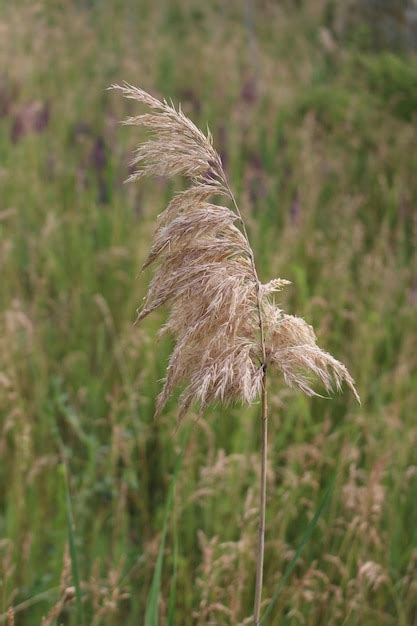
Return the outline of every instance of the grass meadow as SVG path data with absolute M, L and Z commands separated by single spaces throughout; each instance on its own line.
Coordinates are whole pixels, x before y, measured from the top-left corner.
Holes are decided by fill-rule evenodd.
M 139 130 L 120 126 L 119 121 L 139 109 L 106 87 L 123 79 L 177 103 L 202 129 L 209 125 L 245 218 L 263 281 L 279 276 L 293 281 L 280 298 L 283 307 L 314 324 L 320 345 L 347 364 L 357 383 L 362 406 L 347 391 L 333 399 L 309 399 L 285 387 L 279 376 L 270 381 L 270 425 L 263 625 L 282 626 L 411 626 L 417 624 L 417 153 L 416 148 L 417 58 L 373 50 L 362 27 L 341 38 L 332 32 L 338 4 L 315 0 L 304 2 L 231 2 L 187 0 L 17 1 L 0 5 L 0 624 L 23 626 L 238 626 L 250 625 L 255 581 L 259 466 L 259 407 L 211 407 L 201 419 L 192 413 L 177 433 L 175 401 L 154 421 L 154 405 L 171 346 L 156 337 L 164 312 L 133 326 L 151 272 L 139 272 L 149 248 L 155 217 L 183 183 L 147 180 L 124 186 Z

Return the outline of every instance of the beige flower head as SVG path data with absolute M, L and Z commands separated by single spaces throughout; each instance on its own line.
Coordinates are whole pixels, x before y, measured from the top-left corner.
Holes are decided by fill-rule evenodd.
M 164 385 L 157 402 L 157 413 L 161 410 L 175 388 L 179 386 L 183 389 L 180 399 L 180 418 L 196 402 L 202 409 L 213 401 L 252 403 L 260 396 L 265 367 L 278 369 L 289 386 L 296 387 L 308 395 L 316 395 L 310 380 L 311 373 L 319 378 L 328 392 L 340 388 L 344 380 L 359 400 L 353 380 L 345 366 L 317 346 L 313 329 L 302 319 L 286 314 L 273 303 L 273 294 L 289 282 L 278 278 L 262 285 L 259 280 L 244 223 L 226 178 L 219 155 L 214 149 L 210 133 L 204 134 L 181 111 L 165 101 L 161 102 L 142 90 L 125 83 L 112 87 L 121 90 L 125 96 L 148 106 L 154 113 L 128 118 L 125 124 L 146 126 L 153 136 L 138 146 L 132 163 L 137 169 L 128 180 L 135 180 L 143 175 L 168 176 L 182 175 L 190 180 L 189 188 L 174 197 L 159 217 L 152 247 L 143 267 L 155 264 L 154 275 L 138 319 L 142 319 L 163 304 L 169 309 L 169 317 L 161 332 L 170 334 L 176 342 L 169 361 Z M 233 210 L 216 202 L 219 198 L 233 206 Z

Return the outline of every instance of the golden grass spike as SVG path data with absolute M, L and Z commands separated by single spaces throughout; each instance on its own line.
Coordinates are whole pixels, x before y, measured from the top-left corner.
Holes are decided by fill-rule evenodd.
M 128 118 L 125 123 L 143 126 L 152 132 L 152 137 L 138 146 L 133 163 L 139 167 L 132 179 L 143 174 L 173 176 L 180 174 L 192 179 L 190 188 L 174 197 L 159 219 L 152 247 L 143 267 L 158 263 L 143 309 L 139 314 L 139 320 L 164 303 L 171 307 L 171 317 L 164 330 L 172 332 L 177 345 L 168 369 L 167 381 L 158 403 L 159 411 L 177 384 L 187 385 L 182 400 L 188 408 L 196 401 L 202 408 L 214 400 L 251 402 L 259 397 L 263 364 L 270 365 L 280 371 L 288 385 L 297 387 L 309 396 L 315 394 L 307 374 L 317 376 L 329 392 L 345 381 L 358 398 L 352 378 L 344 366 L 317 346 L 313 331 L 303 320 L 285 314 L 272 303 L 271 295 L 289 282 L 277 278 L 263 285 L 259 282 L 254 265 L 250 261 L 254 257 L 244 230 L 242 234 L 233 224 L 241 220 L 240 214 L 211 202 L 209 198 L 220 192 L 234 202 L 219 156 L 214 149 L 210 132 L 205 135 L 182 111 L 125 82 L 123 86 L 113 85 L 126 96 L 151 108 L 153 113 Z M 265 352 L 260 337 L 260 316 L 262 316 Z M 242 345 L 252 347 L 242 351 Z

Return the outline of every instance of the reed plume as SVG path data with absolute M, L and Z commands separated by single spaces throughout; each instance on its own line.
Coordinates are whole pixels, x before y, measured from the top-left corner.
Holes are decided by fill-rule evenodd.
M 203 409 L 212 402 L 249 404 L 262 398 L 262 452 L 260 517 L 254 623 L 259 625 L 262 584 L 265 514 L 267 423 L 266 372 L 271 368 L 280 371 L 287 385 L 301 389 L 307 395 L 317 395 L 311 384 L 311 375 L 315 375 L 329 392 L 346 383 L 359 400 L 352 378 L 344 365 L 318 347 L 313 329 L 301 318 L 286 314 L 274 302 L 274 294 L 290 283 L 283 279 L 274 279 L 266 283 L 260 282 L 244 222 L 226 177 L 220 157 L 214 148 L 211 134 L 202 132 L 178 109 L 166 101 L 160 101 L 142 90 L 126 84 L 112 86 L 122 91 L 126 97 L 148 106 L 154 112 L 127 118 L 124 124 L 144 126 L 153 135 L 137 147 L 132 164 L 136 169 L 128 180 L 135 180 L 144 175 L 165 176 L 184 176 L 190 180 L 189 188 L 175 196 L 159 216 L 152 247 L 143 267 L 156 266 L 144 304 L 137 317 L 140 321 L 163 304 L 169 308 L 169 316 L 160 333 L 174 337 L 175 345 L 168 364 L 163 388 L 157 400 L 156 413 L 160 412 L 175 388 L 182 387 L 179 403 L 179 418 L 183 417 L 194 403 Z M 231 208 L 218 204 L 219 199 L 230 203 Z

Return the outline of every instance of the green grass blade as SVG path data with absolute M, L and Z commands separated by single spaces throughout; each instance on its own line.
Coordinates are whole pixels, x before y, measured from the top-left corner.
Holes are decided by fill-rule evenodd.
M 178 560 L 178 541 L 177 522 L 175 512 L 175 503 L 174 505 L 173 528 L 173 572 L 172 576 L 169 600 L 168 605 L 168 617 L 167 626 L 174 626 L 175 624 L 176 589 L 177 576 Z
M 79 573 L 77 549 L 76 545 L 74 520 L 72 507 L 67 468 L 64 461 L 61 466 L 64 478 L 64 482 L 66 503 L 66 514 L 68 533 L 69 546 L 71 562 L 72 576 L 76 594 L 76 601 L 77 623 L 81 626 L 85 624 L 80 581 Z
M 167 498 L 165 509 L 161 540 L 152 581 L 151 587 L 148 598 L 145 616 L 145 626 L 159 626 L 159 600 L 162 576 L 163 558 L 170 514 L 173 506 L 175 486 L 178 474 L 182 464 L 186 444 L 188 440 L 188 434 L 183 444 L 181 453 L 178 455 Z
M 313 517 L 310 521 L 306 528 L 296 551 L 276 589 L 271 600 L 262 617 L 260 623 L 262 625 L 266 624 L 266 620 L 271 617 L 271 614 L 275 606 L 282 589 L 288 580 L 293 571 L 300 556 L 304 548 L 310 539 L 315 529 L 322 514 L 329 504 L 334 487 L 336 475 L 334 476 L 331 481 Z

